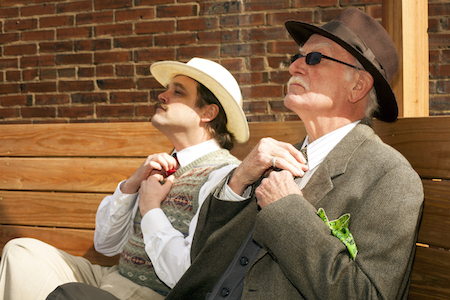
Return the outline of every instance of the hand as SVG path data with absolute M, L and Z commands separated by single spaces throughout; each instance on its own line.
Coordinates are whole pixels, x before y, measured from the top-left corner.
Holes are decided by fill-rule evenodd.
M 139 167 L 121 187 L 121 191 L 126 194 L 131 194 L 136 193 L 139 189 L 142 181 L 146 180 L 150 175 L 157 174 L 165 175 L 166 172 L 174 168 L 176 169 L 178 167 L 176 159 L 170 155 L 166 153 L 159 153 L 148 156 L 144 163 Z
M 160 183 L 164 181 L 164 176 L 160 174 L 153 174 L 141 183 L 139 191 L 140 198 L 139 199 L 139 208 L 142 216 L 152 209 L 161 207 L 161 202 L 165 199 L 171 188 L 174 180 L 174 175 L 171 175 L 166 178 L 163 184 Z
M 229 187 L 238 195 L 242 195 L 247 186 L 252 184 L 265 174 L 268 171 L 273 170 L 272 160 L 275 156 L 275 167 L 278 168 L 289 171 L 291 175 L 301 177 L 308 168 L 306 161 L 300 151 L 290 144 L 289 143 L 281 142 L 271 138 L 263 138 L 252 150 L 249 154 L 235 170 L 228 183 Z
M 278 172 L 272 171 L 267 178 L 265 178 L 262 180 L 260 185 L 256 188 L 255 193 L 257 200 L 258 205 L 263 209 L 268 205 L 282 198 L 291 194 L 297 194 L 302 195 L 301 190 L 295 182 L 291 173 L 287 171 L 282 171 Z

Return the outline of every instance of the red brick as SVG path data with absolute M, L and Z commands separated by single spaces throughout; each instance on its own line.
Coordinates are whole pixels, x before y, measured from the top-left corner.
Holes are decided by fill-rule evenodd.
M 239 42 L 240 38 L 240 30 L 229 30 L 227 31 L 215 31 L 199 32 L 198 35 L 198 42 L 199 44 L 212 43 L 226 43 Z
M 116 75 L 119 76 L 134 76 L 134 66 L 132 65 L 117 65 L 116 68 Z
M 97 85 L 100 89 L 105 90 L 127 89 L 132 89 L 136 87 L 134 82 L 133 79 L 104 79 L 100 80 L 97 80 Z
M 35 97 L 35 105 L 49 105 L 66 104 L 70 103 L 70 99 L 68 94 L 36 94 Z
M 59 117 L 72 118 L 77 118 L 84 117 L 93 116 L 94 112 L 94 108 L 90 106 L 77 106 L 75 107 L 58 107 L 58 115 Z
M 21 5 L 25 5 L 30 4 L 34 1 L 30 0 L 2 0 L 1 6 L 7 7 L 8 6 Z
M 72 102 L 75 103 L 87 104 L 100 103 L 106 103 L 108 99 L 108 97 L 106 93 L 78 93 L 76 94 L 72 94 Z
M 13 95 L 11 96 L 4 96 L 0 97 L 0 105 L 3 106 L 24 106 L 28 104 L 28 103 L 32 103 L 32 96 L 30 95 Z
M 2 83 L 4 84 L 0 84 L 0 94 L 10 94 L 19 93 L 20 91 L 20 84 L 15 83 L 11 84 L 6 84 Z
M 438 65 L 436 69 L 436 76 L 441 77 L 450 77 L 450 64 L 440 64 L 442 65 Z
M 444 63 L 450 62 L 450 49 L 448 50 L 442 50 L 442 62 L 446 62 Z
M 29 82 L 31 83 L 27 83 L 21 84 L 21 89 L 23 93 L 35 92 L 39 93 L 43 93 L 52 92 L 56 91 L 56 83 L 54 82 Z
M 5 31 L 24 30 L 36 29 L 37 27 L 37 20 L 35 19 L 14 19 L 8 20 L 7 18 L 4 23 L 4 29 Z
M 38 70 L 36 69 L 27 69 L 22 71 L 22 77 L 24 81 L 30 81 L 36 79 L 37 79 L 38 75 Z
M 56 79 L 57 77 L 57 70 L 53 68 L 50 69 L 46 68 L 40 68 L 39 73 L 39 79 L 42 80 L 47 80 Z
M 287 83 L 291 77 L 291 76 L 288 70 L 287 69 L 283 71 L 270 72 L 270 76 L 271 80 L 270 81 L 271 83 L 275 83 L 283 85 Z
M 244 101 L 243 108 L 244 112 L 247 113 L 267 113 L 268 111 L 268 103 L 265 101 Z
M 169 32 L 173 32 L 175 29 L 175 25 L 174 21 L 168 20 L 170 21 L 156 21 L 140 23 L 135 24 L 135 33 L 138 34 L 156 33 Z
M 106 50 L 110 50 L 112 47 L 111 43 L 111 39 L 98 39 L 94 40 L 89 40 L 75 41 L 74 46 L 75 50 L 78 51 L 93 51 Z
M 91 91 L 95 89 L 94 82 L 90 80 L 91 81 L 84 81 L 78 80 L 76 81 L 59 81 L 58 88 L 60 92 L 79 91 Z
M 174 3 L 174 0 L 135 0 L 135 6 L 146 6 L 150 5 L 167 4 Z M 179 0 L 178 2 L 180 2 Z
M 50 107 L 22 107 L 21 109 L 22 117 L 27 118 L 51 118 L 56 117 L 56 108 Z
M 195 56 L 200 57 L 209 58 L 218 57 L 220 52 L 220 46 L 197 46 L 193 47 L 184 47 L 179 49 L 178 52 L 178 59 L 184 59 L 186 60 L 191 58 Z
M 136 75 L 141 76 L 149 76 L 151 75 L 150 70 L 150 66 L 149 64 L 145 64 L 143 65 L 137 65 L 135 66 L 136 70 Z
M 19 17 L 19 8 L 17 7 L 13 7 L 11 8 L 0 8 L 0 18 L 10 18 Z
M 73 12 L 88 11 L 92 11 L 92 1 L 90 0 L 87 0 L 83 1 L 75 1 L 64 3 L 58 4 L 56 9 L 57 13 L 66 13 Z
M 230 59 L 223 59 L 221 62 L 222 66 L 223 66 L 230 71 L 238 71 L 243 69 L 244 63 L 244 59 L 240 58 L 232 58 Z
M 221 17 L 221 26 L 224 27 L 230 27 L 234 28 L 242 26 L 261 26 L 265 24 L 265 18 L 264 14 L 247 14 L 243 15 L 226 15 Z
M 62 68 L 57 70 L 58 78 L 75 78 L 76 71 L 75 68 Z
M 161 6 L 157 6 L 156 11 L 156 16 L 159 18 L 168 18 L 172 17 L 175 18 L 191 16 L 197 16 L 198 14 L 198 6 L 196 5 L 192 5 L 188 4 L 190 5 L 181 5 Z
M 252 85 L 257 84 L 268 83 L 268 73 L 266 72 L 255 72 L 249 73 L 251 72 L 248 72 L 244 73 L 236 74 L 235 76 L 237 80 L 240 85 L 246 85 L 250 84 Z
M 39 55 L 41 56 L 24 57 L 20 59 L 20 67 L 23 68 L 41 66 L 52 66 L 55 64 L 54 61 L 54 55 Z
M 146 47 L 144 48 L 150 47 L 153 45 L 152 38 L 147 36 L 142 36 L 144 37 L 138 37 L 120 38 L 114 39 L 114 48 L 141 48 Z
M 19 111 L 20 110 L 15 108 L 1 109 L 0 107 L 0 119 L 13 118 L 18 118 L 20 116 Z
M 155 46 L 162 46 L 187 45 L 194 44 L 196 41 L 196 35 L 193 33 L 183 33 L 179 34 L 168 34 L 160 36 L 156 36 L 155 39 Z
M 95 53 L 94 56 L 94 63 L 97 64 L 113 63 L 120 62 L 127 62 L 132 60 L 132 52 L 128 51 L 113 51 L 109 52 L 105 52 Z
M 6 71 L 5 74 L 6 81 L 20 81 L 21 79 L 21 72 L 19 70 L 16 70 L 12 71 Z
M 429 16 L 433 16 L 450 15 L 450 5 L 446 2 L 442 3 L 429 3 L 428 6 L 428 14 Z
M 134 114 L 134 106 L 128 105 L 117 105 L 115 106 L 97 106 L 97 116 L 100 117 L 114 117 L 133 116 Z
M 70 26 L 74 25 L 74 17 L 70 15 L 65 15 L 61 16 L 41 17 L 39 20 L 39 24 L 40 28 L 53 27 Z
M 111 65 L 104 65 L 102 66 L 97 66 L 96 71 L 96 75 L 99 77 L 110 77 L 114 76 L 114 67 Z
M 316 22 L 326 22 L 330 21 L 336 17 L 344 11 L 346 9 L 329 9 L 331 10 L 326 10 L 316 11 L 315 14 L 315 18 Z
M 276 101 L 269 101 L 270 110 L 273 112 L 279 113 L 283 113 L 290 112 L 290 110 L 284 106 L 284 101 L 282 100 L 278 100 Z
M 111 35 L 115 36 L 120 35 L 128 35 L 132 34 L 133 31 L 132 24 L 114 24 L 112 25 L 104 25 L 96 26 L 95 32 L 96 31 L 96 36 Z
M 0 45 L 3 44 L 7 44 L 18 41 L 19 39 L 19 34 L 17 33 L 6 33 L 4 34 L 0 34 Z
M 146 89 L 155 89 L 162 88 L 161 84 L 152 77 L 150 78 L 142 78 L 138 79 L 137 85 L 139 90 Z
M 283 89 L 281 86 L 277 85 L 273 85 L 267 86 L 269 85 L 266 85 L 262 86 L 255 86 L 248 88 L 246 88 L 247 92 L 247 96 L 250 98 L 266 98 L 282 97 L 283 95 Z
M 175 59 L 175 50 L 172 48 L 163 48 L 161 49 L 155 48 L 151 49 L 140 50 L 135 52 L 135 62 L 148 61 L 173 60 Z
M 270 68 L 275 69 L 287 67 L 289 66 L 289 56 L 287 55 L 283 55 L 281 56 L 267 56 L 267 61 Z
M 200 6 L 200 15 L 228 14 L 233 13 L 237 13 L 241 12 L 241 3 L 243 2 L 237 1 L 215 1 L 217 2 L 207 3 L 201 3 Z M 249 5 L 247 2 L 245 6 Z M 279 1 L 281 0 L 276 0 Z
M 366 9 L 366 13 L 373 17 L 381 22 L 382 18 L 383 11 L 381 5 L 374 5 L 372 6 L 367 6 Z
M 115 93 L 111 93 L 110 98 L 111 103 L 121 103 L 134 102 L 132 103 L 141 102 L 148 102 L 149 100 L 149 93 L 147 92 L 113 92 Z
M 287 31 L 284 26 L 282 27 L 281 26 L 277 27 L 259 28 L 242 30 L 242 39 L 245 41 L 262 41 L 282 39 L 285 37 L 287 38 Z
M 194 19 L 179 20 L 177 25 L 177 27 L 179 31 L 192 31 L 201 30 L 214 29 L 219 27 L 219 19 L 217 18 L 196 18 Z
M 46 4 L 27 6 L 25 6 L 21 8 L 21 16 L 28 16 L 41 15 L 54 14 L 55 12 L 55 5 L 53 4 L 46 3 Z
M 81 54 L 62 54 L 56 55 L 55 59 L 57 65 L 61 65 L 80 64 L 92 64 L 92 54 L 90 53 L 85 53 Z
M 18 68 L 18 59 L 16 58 L 9 58 L 5 59 L 0 59 L 0 70 L 3 70 L 9 68 Z
M 285 9 L 290 7 L 290 0 L 278 0 L 276 1 L 253 1 L 249 3 L 246 3 L 244 10 L 247 12 L 253 12 L 270 10 Z
M 93 24 L 104 23 L 108 23 L 113 21 L 113 12 L 111 11 L 106 11 L 104 12 L 94 12 L 81 14 L 77 14 L 76 19 L 76 25 Z
M 337 3 L 336 4 L 336 0 L 294 0 L 292 5 L 294 8 L 313 7 L 329 7 L 327 6 L 335 7 Z M 346 0 L 342 0 L 342 2 L 347 2 Z M 377 3 L 379 3 L 379 1 L 380 0 L 375 0 L 378 1 Z
M 95 10 L 101 10 L 112 9 L 123 8 L 132 7 L 132 0 L 115 0 L 113 1 L 109 0 L 94 0 L 94 6 Z
M 23 32 L 22 34 L 22 38 L 20 38 L 24 41 L 37 40 L 53 40 L 55 36 L 54 31 L 52 30 L 42 30 L 40 31 Z
M 153 8 L 142 8 L 140 9 L 129 9 L 115 12 L 115 20 L 118 21 L 139 20 L 149 19 L 153 19 L 155 16 L 155 12 Z
M 246 44 L 234 44 L 226 45 L 226 44 L 221 46 L 221 53 L 222 57 L 232 57 L 247 56 L 262 55 L 266 55 L 266 52 L 264 43 L 248 43 Z
M 153 116 L 155 113 L 155 106 L 153 105 L 146 105 L 144 106 L 140 105 L 136 107 L 136 116 Z
M 268 20 L 267 25 L 283 25 L 284 27 L 284 23 L 289 20 L 293 20 L 311 23 L 313 20 L 313 12 L 311 11 L 300 11 L 284 12 L 285 11 L 281 12 L 269 13 L 267 17 Z
M 39 44 L 39 50 L 41 53 L 50 52 L 50 53 L 57 52 L 68 52 L 73 50 L 73 42 L 71 41 L 66 41 L 62 42 L 43 42 Z
M 79 67 L 78 70 L 78 77 L 94 77 L 95 73 L 95 68 L 93 67 Z
M 429 46 L 430 48 L 437 47 L 449 47 L 450 45 L 450 33 L 444 34 L 438 33 L 436 34 L 429 34 Z
M 255 58 L 250 58 L 248 61 L 248 69 L 253 71 L 256 70 L 264 70 L 265 68 L 265 59 L 262 57 L 253 57 Z
M 84 37 L 90 37 L 92 36 L 92 32 L 91 28 L 87 27 L 78 27 L 76 28 L 71 28 L 57 29 L 57 39 L 81 38 Z
M 35 44 L 28 44 L 26 45 L 18 45 L 4 46 L 4 55 L 7 56 L 13 55 L 15 56 L 19 56 L 27 54 L 34 54 L 37 52 L 37 48 Z
M 292 40 L 289 41 L 280 41 L 268 42 L 267 45 L 267 53 L 283 54 L 292 55 L 299 52 L 299 46 Z

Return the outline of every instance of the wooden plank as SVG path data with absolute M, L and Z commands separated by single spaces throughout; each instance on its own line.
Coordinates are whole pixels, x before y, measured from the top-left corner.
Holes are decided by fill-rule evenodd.
M 9 190 L 63 191 L 92 192 L 101 192 L 112 193 L 119 182 L 127 178 L 144 162 L 145 158 L 45 158 L 16 158 L 6 157 L 0 159 L 0 189 Z
M 7 225 L 25 225 L 55 227 L 86 229 L 95 229 L 95 218 L 96 212 L 101 201 L 107 194 L 71 193 L 62 193 L 10 191 L 6 191 L 0 190 L 0 224 Z
M 382 0 L 382 23 L 391 37 L 397 49 L 399 56 L 399 71 L 391 83 L 399 105 L 399 115 L 403 117 L 429 116 L 429 87 L 428 72 L 429 65 L 428 32 L 428 0 L 405 1 L 397 0 Z
M 441 249 L 431 248 L 426 248 L 418 247 L 416 253 L 412 274 L 411 285 L 408 299 L 412 300 L 450 299 L 450 252 Z
M 259 122 L 249 123 L 250 132 L 251 132 L 249 141 L 245 144 L 239 145 L 235 145 L 231 152 L 237 157 L 242 160 L 260 140 L 261 138 L 268 137 L 272 137 L 280 141 L 287 142 L 293 144 L 300 142 L 306 135 L 306 131 L 301 121 L 291 121 L 289 122 Z
M 118 263 L 118 256 L 112 257 L 107 257 L 95 251 L 93 247 L 93 242 L 94 230 L 73 229 L 57 228 L 44 228 L 36 227 L 18 226 L 0 225 L 0 248 L 3 248 L 7 241 L 19 237 L 30 237 L 38 239 L 47 243 L 72 255 L 84 257 L 93 263 L 106 266 L 110 266 Z
M 400 118 L 397 122 L 393 123 L 374 122 L 374 130 L 386 143 L 394 147 L 405 156 L 422 178 L 433 178 L 450 179 L 450 117 L 446 116 L 438 117 L 408 118 Z
M 450 249 L 450 181 L 441 181 L 423 180 L 425 199 L 423 214 L 418 238 L 418 242 L 436 247 L 444 248 L 448 250 Z
M 148 122 L 127 123 L 104 123 L 38 124 L 9 124 L 1 125 L 0 144 L 0 156 L 85 156 L 108 157 L 145 157 L 153 153 L 169 152 L 174 148 L 168 139 Z

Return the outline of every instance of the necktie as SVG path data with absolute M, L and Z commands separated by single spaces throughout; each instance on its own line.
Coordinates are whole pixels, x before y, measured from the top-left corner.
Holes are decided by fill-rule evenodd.
M 176 168 L 172 168 L 172 169 L 166 172 L 166 177 L 170 176 L 171 175 L 177 171 L 177 169 Z M 179 164 L 179 162 L 177 158 L 177 154 L 175 153 L 173 153 L 172 156 L 174 157 L 178 164 Z

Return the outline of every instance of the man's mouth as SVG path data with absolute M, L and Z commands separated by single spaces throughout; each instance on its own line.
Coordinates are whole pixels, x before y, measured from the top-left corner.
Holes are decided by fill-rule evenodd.
M 155 104 L 155 110 L 161 109 L 165 111 L 167 110 L 167 107 L 164 105 L 160 103 L 156 103 L 158 104 Z

